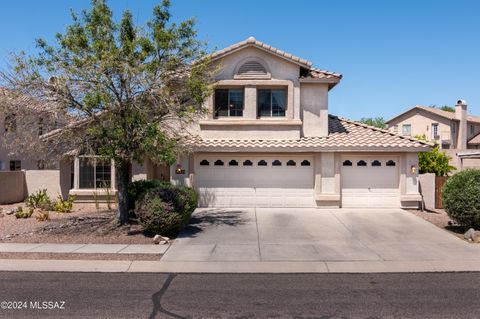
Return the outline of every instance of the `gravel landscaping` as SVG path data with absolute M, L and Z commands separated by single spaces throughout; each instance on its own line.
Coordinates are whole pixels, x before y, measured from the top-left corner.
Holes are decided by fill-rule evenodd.
M 411 213 L 433 224 L 438 227 L 443 229 L 460 238 L 464 241 L 464 233 L 469 229 L 463 226 L 459 225 L 452 220 L 450 218 L 445 211 L 441 209 L 433 211 L 407 210 Z M 480 237 L 475 241 L 480 244 Z
M 0 243 L 43 243 L 94 244 L 153 244 L 153 234 L 148 234 L 144 232 L 142 227 L 135 223 L 118 227 L 115 223 L 115 218 L 116 212 L 105 207 L 96 208 L 94 204 L 89 204 L 75 203 L 72 213 L 63 213 L 49 212 L 50 220 L 44 221 L 39 221 L 34 217 L 23 219 L 17 219 L 14 214 L 8 216 L 7 211 L 18 206 L 24 206 L 24 203 L 12 205 L 0 205 Z

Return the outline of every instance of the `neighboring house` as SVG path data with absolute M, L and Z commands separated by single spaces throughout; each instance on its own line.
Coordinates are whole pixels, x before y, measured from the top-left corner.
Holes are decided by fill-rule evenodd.
M 390 131 L 405 136 L 415 136 L 424 135 L 429 140 L 437 143 L 446 154 L 452 157 L 452 164 L 460 169 L 463 167 L 480 167 L 480 161 L 471 157 L 462 163 L 457 153 L 472 149 L 480 149 L 480 116 L 469 115 L 467 109 L 467 103 L 463 100 L 459 100 L 455 107 L 455 112 L 450 112 L 431 107 L 420 106 L 416 106 L 387 121 Z
M 421 199 L 418 188 L 418 153 L 432 149 L 430 144 L 328 114 L 328 93 L 342 80 L 340 74 L 314 68 L 311 62 L 274 48 L 253 38 L 243 41 L 215 53 L 211 57 L 213 62 L 220 70 L 216 78 L 215 93 L 205 102 L 210 114 L 191 129 L 197 137 L 192 139 L 190 153 L 178 159 L 177 163 L 167 168 L 146 163 L 132 166 L 132 178 L 161 178 L 196 188 L 200 194 L 200 206 L 223 207 L 412 207 L 417 208 Z M 72 176 L 73 189 L 69 192 L 87 200 L 96 192 L 101 192 L 104 184 L 115 190 L 114 167 L 111 162 L 98 159 L 93 162 L 72 153 L 73 169 L 65 169 L 62 175 Z
M 49 168 L 44 159 L 38 158 L 34 155 L 22 152 L 23 145 L 16 145 L 20 139 L 27 143 L 33 143 L 41 135 L 59 126 L 65 125 L 66 117 L 49 114 L 40 110 L 38 102 L 31 98 L 24 95 L 11 93 L 13 92 L 4 88 L 0 88 L 0 106 L 4 106 L 8 103 L 21 104 L 22 114 L 16 114 L 0 107 L 0 171 L 39 170 Z M 14 148 L 6 146 L 12 146 L 8 144 L 13 144 Z

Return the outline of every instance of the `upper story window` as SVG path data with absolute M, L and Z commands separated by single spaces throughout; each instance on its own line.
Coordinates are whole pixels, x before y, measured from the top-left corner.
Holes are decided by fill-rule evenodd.
M 286 98 L 287 96 L 286 89 L 257 89 L 257 112 L 259 117 L 284 117 L 286 113 L 286 108 L 287 102 Z
M 470 125 L 470 135 L 474 135 L 475 131 L 475 129 L 474 125 Z
M 439 137 L 438 128 L 439 124 L 437 123 L 432 123 L 432 139 L 438 139 Z
M 241 116 L 243 116 L 244 98 L 244 93 L 243 89 L 215 89 L 215 98 L 214 102 L 215 108 L 215 117 Z
M 16 118 L 15 114 L 12 114 L 5 116 L 4 124 L 5 132 L 16 132 L 17 127 Z
M 402 127 L 402 135 L 405 136 L 411 136 L 411 124 L 403 124 Z

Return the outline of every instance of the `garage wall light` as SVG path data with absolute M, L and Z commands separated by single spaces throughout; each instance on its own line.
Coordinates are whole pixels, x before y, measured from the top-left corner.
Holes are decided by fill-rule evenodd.
M 411 168 L 411 172 L 412 174 L 416 174 L 416 171 L 417 169 L 415 165 L 412 165 Z
M 185 174 L 185 170 L 182 166 L 181 164 L 177 164 L 175 169 L 175 173 L 178 174 Z

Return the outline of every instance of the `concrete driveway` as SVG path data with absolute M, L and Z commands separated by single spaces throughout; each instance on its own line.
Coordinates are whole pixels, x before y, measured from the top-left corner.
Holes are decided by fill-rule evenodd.
M 381 210 L 340 209 L 336 210 L 265 208 L 255 209 L 198 209 L 194 214 L 190 224 L 179 236 L 163 257 L 161 261 L 184 262 L 291 262 L 392 261 L 434 261 L 463 260 L 480 261 L 480 246 L 467 243 L 408 212 L 399 209 Z

